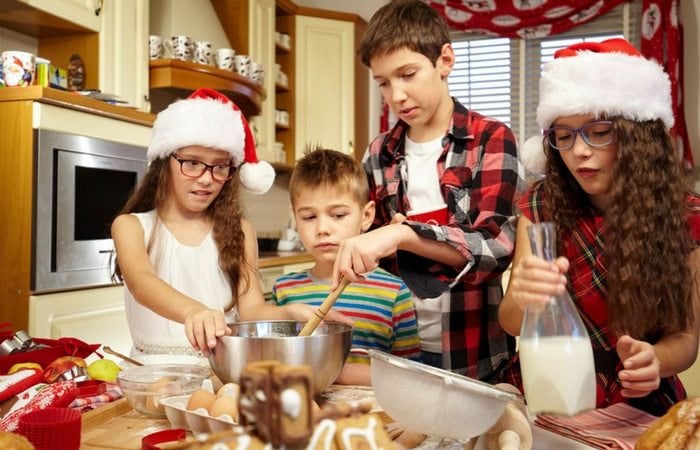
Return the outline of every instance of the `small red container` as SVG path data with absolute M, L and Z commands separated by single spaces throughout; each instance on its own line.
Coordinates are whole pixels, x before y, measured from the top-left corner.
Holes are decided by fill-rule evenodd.
M 42 410 L 32 411 L 22 416 L 19 421 L 18 433 L 24 436 L 35 446 L 36 450 L 79 450 L 81 437 L 81 416 L 80 411 L 68 408 L 48 408 Z

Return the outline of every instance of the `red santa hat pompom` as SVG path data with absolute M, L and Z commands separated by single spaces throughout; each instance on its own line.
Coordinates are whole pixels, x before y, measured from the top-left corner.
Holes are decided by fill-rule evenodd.
M 238 168 L 240 181 L 245 189 L 254 194 L 262 194 L 268 191 L 274 182 L 275 172 L 268 162 L 258 160 L 256 152 L 254 139 L 247 121 L 237 105 L 227 97 L 217 91 L 207 88 L 200 88 L 185 99 L 173 103 L 159 113 L 154 124 L 151 140 L 147 153 L 149 162 L 159 158 L 165 158 L 181 148 L 194 145 L 227 151 Z

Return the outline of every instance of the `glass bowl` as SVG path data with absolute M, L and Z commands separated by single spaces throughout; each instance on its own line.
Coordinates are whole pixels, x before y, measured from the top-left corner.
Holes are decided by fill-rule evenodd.
M 170 396 L 190 394 L 196 390 L 201 388 L 204 381 L 209 378 L 210 373 L 208 369 L 199 365 L 175 364 L 166 364 L 164 365 L 152 365 L 127 368 L 121 371 L 117 377 L 117 383 L 121 390 L 124 397 L 135 410 L 150 417 L 165 417 L 165 409 L 160 400 Z

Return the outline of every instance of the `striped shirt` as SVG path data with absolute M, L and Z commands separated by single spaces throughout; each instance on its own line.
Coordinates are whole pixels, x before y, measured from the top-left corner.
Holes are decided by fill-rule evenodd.
M 378 269 L 366 275 L 364 281 L 353 283 L 348 285 L 332 307 L 354 320 L 352 339 L 352 348 L 373 349 L 412 359 L 419 359 L 420 351 L 416 317 L 410 291 L 400 279 L 382 269 Z M 308 270 L 284 275 L 278 278 L 273 287 L 272 298 L 279 306 L 298 302 L 319 307 L 330 291 L 330 284 L 326 281 L 318 279 Z M 369 363 L 369 358 L 367 354 L 351 351 L 346 363 Z

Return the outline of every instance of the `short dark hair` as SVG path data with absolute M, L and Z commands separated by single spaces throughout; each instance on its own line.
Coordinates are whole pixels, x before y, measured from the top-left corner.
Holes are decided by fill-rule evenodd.
M 342 192 L 347 192 L 362 206 L 369 201 L 369 189 L 367 177 L 361 165 L 350 155 L 334 150 L 318 148 L 312 148 L 306 150 L 303 158 L 296 162 L 289 184 L 290 197 L 293 204 L 300 192 L 306 189 L 335 188 Z
M 363 64 L 369 67 L 371 59 L 378 55 L 384 55 L 399 49 L 404 48 L 423 54 L 434 64 L 440 55 L 444 44 L 451 43 L 448 27 L 436 10 L 421 0 L 394 0 L 379 9 L 371 18 L 366 31 L 358 48 L 358 54 Z

